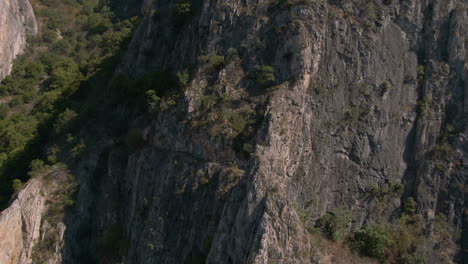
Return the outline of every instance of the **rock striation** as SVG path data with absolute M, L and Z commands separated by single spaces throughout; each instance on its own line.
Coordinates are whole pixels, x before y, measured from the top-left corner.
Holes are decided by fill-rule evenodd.
M 111 261 L 109 255 L 91 256 L 91 249 L 103 247 L 99 237 L 105 237 L 110 222 L 115 224 L 129 243 L 121 259 L 131 263 L 211 263 L 328 263 L 307 233 L 299 211 L 315 220 L 331 209 L 341 206 L 350 207 L 354 215 L 352 227 L 357 229 L 368 223 L 394 221 L 400 213 L 403 202 L 413 196 L 417 202 L 417 212 L 424 216 L 427 241 L 420 253 L 437 263 L 463 262 L 462 249 L 434 250 L 439 246 L 433 238 L 435 216 L 442 213 L 455 228 L 466 230 L 466 162 L 467 156 L 466 105 L 466 2 L 453 0 L 366 1 L 373 4 L 361 6 L 358 1 L 222 1 L 194 1 L 190 16 L 181 18 L 177 13 L 177 1 L 157 2 L 152 8 L 158 12 L 146 15 L 131 44 L 121 70 L 138 76 L 155 68 L 167 68 L 182 72 L 188 64 L 195 68 L 183 102 L 176 111 L 157 114 L 149 124 L 134 123 L 143 131 L 145 144 L 138 150 L 128 151 L 111 143 L 94 152 L 92 164 L 78 174 L 82 185 L 78 197 L 79 210 L 70 217 L 76 221 L 68 231 L 71 238 L 80 235 L 83 239 L 65 251 L 66 263 L 77 263 L 81 260 Z M 245 100 L 254 95 L 252 76 L 256 65 L 270 65 L 275 69 L 276 85 L 268 98 L 262 121 L 254 138 L 255 151 L 246 159 L 234 151 L 235 140 L 219 140 L 203 130 L 187 125 L 197 119 L 204 96 L 215 84 Z M 208 74 L 201 56 L 226 55 L 233 47 L 242 59 L 241 65 L 230 64 L 213 74 Z M 369 189 L 400 183 L 405 184 L 401 196 L 386 198 L 384 204 L 372 198 Z M 350 259 L 334 260 L 329 263 L 350 263 Z
M 139 134 L 138 144 L 128 144 L 129 139 L 102 137 L 113 133 L 97 123 L 94 131 L 96 139 L 88 148 L 89 155 L 72 167 L 79 183 L 74 210 L 67 211 L 64 221 L 66 228 L 50 257 L 67 264 L 90 263 L 370 263 L 374 261 L 344 254 L 332 246 L 327 247 L 308 232 L 309 224 L 333 209 L 344 206 L 353 212 L 353 220 L 348 229 L 356 230 L 371 223 L 396 223 L 404 204 L 411 196 L 417 203 L 413 211 L 424 218 L 422 226 L 424 241 L 415 251 L 432 263 L 463 263 L 467 261 L 467 162 L 468 158 L 467 109 L 468 94 L 466 56 L 467 4 L 461 0 L 346 1 L 342 0 L 316 1 L 219 0 L 192 1 L 190 12 L 177 10 L 179 1 L 149 1 L 143 1 L 146 12 L 118 71 L 138 77 L 157 68 L 190 73 L 190 80 L 176 106 L 167 110 L 131 117 L 131 135 Z M 206 102 L 213 90 L 230 96 L 234 110 L 230 112 L 256 113 L 254 131 L 242 131 L 234 137 L 218 137 L 214 126 L 207 128 L 199 124 L 218 113 L 209 112 Z M 436 216 L 446 215 L 448 238 L 443 244 L 438 240 Z M 19 224 L 21 205 L 15 201 L 1 218 Z M 262 69 L 274 71 L 270 87 L 259 87 L 258 76 Z M 396 196 L 380 190 L 402 183 L 403 188 Z M 115 115 L 131 112 L 123 106 L 116 106 Z M 18 231 L 7 236 L 11 244 L 17 243 Z M 449 243 L 457 234 L 456 230 L 462 230 L 456 245 Z M 10 252 L 29 252 L 21 247 Z M 219 56 L 225 57 L 223 63 L 215 63 Z M 231 135 L 234 128 L 228 128 L 226 134 Z
M 41 220 L 46 207 L 45 204 L 46 199 L 40 193 L 43 186 L 40 180 L 34 179 L 27 184 L 23 190 L 19 192 L 10 207 L 0 213 L 0 262 L 5 264 L 30 263 L 34 244 L 38 239 L 40 235 Z

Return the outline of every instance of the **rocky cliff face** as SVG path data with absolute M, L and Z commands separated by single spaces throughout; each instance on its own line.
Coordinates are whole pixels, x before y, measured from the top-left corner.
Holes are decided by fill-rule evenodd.
M 32 179 L 25 185 L 23 189 L 16 194 L 12 203 L 7 209 L 1 212 L 0 217 L 0 259 L 1 263 L 9 264 L 50 263 L 61 263 L 61 250 L 63 246 L 63 236 L 66 228 L 63 222 L 63 215 L 65 206 L 69 198 L 64 194 L 75 187 L 67 170 L 63 168 L 55 167 L 43 171 L 40 175 Z
M 6 0 L 0 2 L 0 79 L 1 79 L 10 73 L 12 68 L 12 63 L 15 57 L 22 52 L 25 47 L 27 38 L 29 36 L 35 35 L 37 32 L 37 27 L 33 10 L 28 0 Z
M 451 225 L 462 230 L 465 226 L 466 165 L 466 85 L 465 46 L 467 14 L 463 1 L 388 1 L 384 4 L 370 1 L 365 5 L 358 1 L 233 1 L 194 1 L 189 17 L 178 15 L 176 2 L 157 3 L 148 14 L 135 37 L 121 70 L 138 75 L 154 68 L 168 68 L 182 71 L 191 67 L 191 81 L 178 109 L 153 116 L 149 123 L 135 122 L 135 126 L 141 128 L 145 144 L 138 150 L 124 151 L 119 147 L 110 145 L 103 149 L 94 173 L 82 170 L 82 187 L 78 196 L 79 210 L 72 217 L 82 227 L 70 228 L 70 238 L 82 234 L 83 240 L 65 252 L 67 263 L 76 263 L 78 259 L 109 260 L 109 255 L 89 256 L 90 248 L 106 248 L 98 237 L 105 237 L 110 222 L 118 227 L 128 244 L 121 258 L 130 263 L 195 263 L 199 260 L 209 263 L 327 263 L 326 258 L 308 236 L 298 211 L 314 220 L 333 208 L 345 205 L 352 209 L 354 216 L 353 229 L 368 223 L 393 221 L 399 215 L 402 202 L 411 196 L 417 200 L 417 212 L 424 217 L 423 229 L 428 239 L 419 251 L 437 264 L 463 260 L 456 249 L 436 250 L 439 246 L 434 238 L 435 214 L 444 213 Z M 261 105 L 262 100 L 251 76 L 255 74 L 255 65 L 271 65 L 275 68 L 276 87 L 270 91 L 260 112 L 263 118 L 249 142 L 256 150 L 247 158 L 236 151 L 239 138 L 220 140 L 207 129 L 190 126 L 208 112 L 200 113 L 207 95 L 215 86 L 238 102 L 252 100 Z M 202 56 L 227 55 L 235 49 L 241 61 L 234 60 L 212 73 Z M 371 197 L 369 189 L 379 190 L 401 182 L 405 186 L 402 195 L 386 197 L 383 203 Z M 330 263 L 350 263 L 335 256 Z
M 134 117 L 129 135 L 138 135 L 137 144 L 114 138 L 96 139 L 87 158 L 73 165 L 79 184 L 75 208 L 66 215 L 62 263 L 364 263 L 369 262 L 323 246 L 307 231 L 312 223 L 328 211 L 341 206 L 351 208 L 354 220 L 349 228 L 354 230 L 371 223 L 395 223 L 401 213 L 402 203 L 412 196 L 417 201 L 414 211 L 423 218 L 420 228 L 423 239 L 411 253 L 425 257 L 427 263 L 450 263 L 467 261 L 466 250 L 467 118 L 466 45 L 467 5 L 460 0 L 344 1 L 264 1 L 216 0 L 192 2 L 190 12 L 180 11 L 176 1 L 147 1 L 145 17 L 136 33 L 119 71 L 139 76 L 154 69 L 168 69 L 175 72 L 189 72 L 190 80 L 175 107 Z M 438 214 L 445 214 L 449 239 L 440 242 L 436 218 Z M 459 245 L 451 244 L 457 229 L 463 230 Z M 401 183 L 405 185 L 402 191 L 391 195 L 389 190 Z M 113 132 L 98 127 L 93 133 L 101 135 Z M 269 79 L 269 85 L 263 85 L 263 77 Z M 251 121 L 242 124 L 238 116 Z M 120 107 L 115 114 L 126 112 Z

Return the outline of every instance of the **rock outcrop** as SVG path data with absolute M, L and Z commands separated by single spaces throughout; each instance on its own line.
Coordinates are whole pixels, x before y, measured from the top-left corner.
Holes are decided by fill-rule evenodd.
M 63 222 L 63 218 L 66 206 L 70 204 L 69 194 L 73 193 L 76 186 L 69 173 L 66 169 L 59 167 L 51 167 L 43 171 L 36 177 L 32 179 L 15 195 L 14 199 L 9 207 L 0 213 L 0 263 L 11 264 L 33 264 L 37 263 L 60 264 L 62 258 L 63 238 L 66 228 Z
M 165 68 L 183 72 L 189 66 L 192 80 L 176 110 L 158 114 L 147 124 L 137 122 L 133 125 L 141 129 L 145 144 L 139 149 L 130 151 L 113 144 L 94 150 L 93 165 L 79 171 L 82 187 L 78 196 L 79 211 L 69 217 L 80 224 L 68 230 L 70 238 L 80 236 L 83 240 L 66 249 L 66 263 L 85 261 L 105 262 L 115 258 L 131 263 L 264 263 L 326 263 L 306 231 L 298 211 L 315 221 L 327 211 L 340 206 L 350 207 L 354 215 L 353 229 L 369 223 L 394 221 L 401 212 L 401 205 L 409 196 L 416 199 L 418 213 L 424 216 L 424 228 L 428 242 L 417 252 L 439 264 L 462 260 L 459 249 L 436 250 L 440 245 L 433 238 L 434 218 L 439 213 L 446 215 L 451 226 L 466 230 L 466 159 L 467 155 L 466 128 L 466 34 L 467 15 L 464 1 L 411 0 L 399 1 L 370 1 L 363 7 L 359 1 L 194 1 L 190 14 L 177 14 L 176 1 L 156 2 L 136 33 L 121 70 L 138 76 L 155 68 Z M 255 144 L 255 151 L 247 158 L 236 150 L 236 139 L 220 140 L 209 131 L 189 125 L 208 113 L 200 113 L 207 95 L 216 87 L 229 94 L 238 102 L 252 100 L 260 92 L 254 88 L 255 65 L 271 65 L 275 69 L 276 85 L 269 93 L 262 120 L 249 144 Z M 109 233 L 109 222 L 119 227 L 121 238 L 129 242 L 122 255 L 90 255 L 91 249 L 110 247 L 100 239 Z M 209 56 L 222 55 L 227 59 L 231 53 L 238 53 L 243 62 L 229 62 L 220 70 L 212 71 L 215 66 L 206 66 Z M 405 186 L 401 195 L 385 197 L 383 203 L 372 197 L 371 189 L 379 190 L 400 183 Z M 335 263 L 351 263 L 349 259 L 329 261 Z
M 32 250 L 35 242 L 39 238 L 40 232 L 39 233 L 42 216 L 45 211 L 45 198 L 40 193 L 42 189 L 42 182 L 34 178 L 27 184 L 23 190 L 19 192 L 10 207 L 0 213 L 0 262 L 6 264 L 31 263 Z
M 347 1 L 341 0 L 254 1 L 230 0 L 192 1 L 189 10 L 176 5 L 187 1 L 147 1 L 143 2 L 145 16 L 118 71 L 138 77 L 157 68 L 191 75 L 181 95 L 157 111 L 129 117 L 132 128 L 124 139 L 110 136 L 115 132 L 106 125 L 93 124 L 94 142 L 88 145 L 88 156 L 73 164 L 72 169 L 80 185 L 73 210 L 68 211 L 64 221 L 65 231 L 42 256 L 69 264 L 86 263 L 373 263 L 323 244 L 308 232 L 316 220 L 332 209 L 344 206 L 353 212 L 353 220 L 348 229 L 355 230 L 372 223 L 393 224 L 400 218 L 403 203 L 411 197 L 417 202 L 411 212 L 422 216 L 421 241 L 411 253 L 431 263 L 462 263 L 467 261 L 467 152 L 467 106 L 468 96 L 466 56 L 467 4 L 462 0 Z M 5 211 L 16 224 L 21 211 L 18 202 Z M 443 241 L 438 240 L 440 224 L 435 218 L 441 214 L 446 216 Z M 132 111 L 116 105 L 115 115 L 124 115 Z M 462 230 L 462 237 L 454 243 L 457 230 Z
M 10 73 L 12 69 L 12 62 L 18 54 L 22 53 L 26 45 L 27 38 L 36 34 L 38 30 L 33 10 L 28 0 L 4 0 L 0 2 L 0 80 Z

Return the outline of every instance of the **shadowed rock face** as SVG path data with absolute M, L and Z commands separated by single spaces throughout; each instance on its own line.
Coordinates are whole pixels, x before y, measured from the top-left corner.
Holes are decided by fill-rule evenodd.
M 28 36 L 37 34 L 37 26 L 32 8 L 28 0 L 4 0 L 0 2 L 0 80 L 11 72 L 12 67 L 12 63 L 15 57 L 22 52 L 26 44 L 27 35 Z
M 467 261 L 458 248 L 439 250 L 432 236 L 435 214 L 444 213 L 452 227 L 463 229 L 462 241 L 466 241 L 466 180 L 467 141 L 466 29 L 467 20 L 466 5 L 460 0 L 404 0 L 385 5 L 380 1 L 372 8 L 363 8 L 353 1 L 305 1 L 300 4 L 276 5 L 270 1 L 213 0 L 193 2 L 191 15 L 182 19 L 174 16 L 175 1 L 145 1 L 144 6 L 157 10 L 157 17 L 149 11 L 134 37 L 120 70 L 138 76 L 155 68 L 169 68 L 179 72 L 191 67 L 191 81 L 177 109 L 152 115 L 146 123 L 135 117 L 135 126 L 140 127 L 144 145 L 130 149 L 110 138 L 101 139 L 91 147 L 89 157 L 73 168 L 80 184 L 75 207 L 65 219 L 63 263 L 216 263 L 367 263 L 359 259 L 347 259 L 320 246 L 308 233 L 298 214 L 299 209 L 314 221 L 329 210 L 344 205 L 352 210 L 354 218 L 352 228 L 359 228 L 368 223 L 394 221 L 399 214 L 402 202 L 412 196 L 417 202 L 417 212 L 423 216 L 426 241 L 419 251 L 435 264 Z M 218 85 L 246 102 L 256 93 L 251 75 L 256 65 L 274 66 L 277 88 L 269 91 L 265 105 L 260 112 L 263 117 L 252 140 L 256 146 L 254 153 L 247 158 L 234 151 L 235 140 L 221 140 L 190 124 L 199 117 L 202 98 L 213 85 Z M 208 73 L 199 56 L 207 54 L 225 55 L 231 47 L 237 49 L 243 62 L 229 64 L 215 73 Z M 372 185 L 381 187 L 399 182 L 406 184 L 401 196 L 390 196 L 380 203 L 368 193 Z

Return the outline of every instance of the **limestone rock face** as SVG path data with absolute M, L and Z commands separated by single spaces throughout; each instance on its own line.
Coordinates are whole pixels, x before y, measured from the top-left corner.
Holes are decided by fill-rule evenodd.
M 32 179 L 25 185 L 23 189 L 16 194 L 10 206 L 0 213 L 0 263 L 11 264 L 33 264 L 37 263 L 58 264 L 62 262 L 62 250 L 64 246 L 63 238 L 66 228 L 63 219 L 65 209 L 65 205 L 69 198 L 68 194 L 72 193 L 76 186 L 66 169 L 55 166 L 49 168 L 40 175 Z
M 467 22 L 466 3 L 456 0 L 439 1 L 435 0 L 373 1 L 373 5 L 361 6 L 359 1 L 261 1 L 218 0 L 193 2 L 191 14 L 182 18 L 174 9 L 178 1 L 157 2 L 145 1 L 144 6 L 157 11 L 147 13 L 130 46 L 120 70 L 137 76 L 156 68 L 168 68 L 182 71 L 190 64 L 192 80 L 184 95 L 185 101 L 173 111 L 157 114 L 141 129 L 145 143 L 141 149 L 129 151 L 110 142 L 95 150 L 89 164 L 83 166 L 78 175 L 81 185 L 78 197 L 78 211 L 71 216 L 78 226 L 67 229 L 71 238 L 79 235 L 83 238 L 65 251 L 66 264 L 90 259 L 100 263 L 118 261 L 107 255 L 91 256 L 88 252 L 101 246 L 109 223 L 117 224 L 129 243 L 124 255 L 117 258 L 131 263 L 215 263 L 364 263 L 363 260 L 340 259 L 321 248 L 309 236 L 298 212 L 305 212 L 313 222 L 327 211 L 344 205 L 353 211 L 352 228 L 357 229 L 368 223 L 392 221 L 401 213 L 401 205 L 410 196 L 418 201 L 417 212 L 424 216 L 428 242 L 421 254 L 439 264 L 463 260 L 457 250 L 435 250 L 439 245 L 431 242 L 435 215 L 443 212 L 455 228 L 465 228 L 467 135 L 466 130 L 466 26 Z M 189 124 L 198 118 L 203 96 L 215 85 L 245 101 L 254 94 L 252 76 L 257 65 L 271 65 L 275 69 L 276 85 L 270 92 L 261 124 L 254 139 L 255 151 L 246 159 L 233 150 L 234 140 L 220 140 Z M 240 65 L 230 63 L 214 75 L 209 73 L 200 56 L 229 54 L 234 47 L 243 59 Z M 383 188 L 401 182 L 405 185 L 401 196 L 388 196 L 382 204 L 370 194 L 371 187 Z M 440 152 L 447 129 L 451 130 L 450 148 L 442 157 Z M 88 228 L 83 236 L 83 226 Z
M 33 10 L 28 0 L 2 0 L 0 3 L 0 80 L 10 73 L 12 68 L 12 63 L 15 57 L 23 51 L 25 47 L 27 38 L 29 36 L 35 35 L 38 30 Z
M 32 263 L 31 258 L 33 247 L 40 234 L 41 219 L 45 210 L 45 203 L 46 199 L 40 194 L 43 187 L 41 181 L 33 178 L 26 186 L 23 190 L 19 192 L 10 207 L 0 213 L 0 263 L 10 264 L 25 263 L 23 264 Z
M 99 137 L 88 149 L 89 155 L 74 166 L 73 171 L 80 185 L 76 197 L 76 205 L 65 217 L 66 228 L 61 245 L 62 263 L 227 263 L 265 264 L 270 263 L 373 263 L 321 242 L 308 233 L 309 225 L 335 207 L 346 206 L 352 211 L 354 220 L 349 228 L 354 230 L 375 222 L 394 223 L 401 214 L 403 202 L 412 196 L 417 202 L 415 211 L 423 217 L 424 244 L 417 250 L 432 263 L 462 263 L 467 261 L 467 143 L 468 89 L 466 55 L 467 4 L 462 0 L 347 1 L 341 0 L 318 1 L 228 0 L 192 1 L 190 13 L 177 14 L 177 0 L 159 1 L 143 1 L 144 16 L 119 70 L 137 77 L 154 69 L 168 69 L 178 72 L 190 71 L 190 81 L 177 105 L 167 110 L 131 118 L 140 143 L 130 147 L 120 138 Z M 202 126 L 200 119 L 214 114 L 202 112 L 207 94 L 216 89 L 232 96 L 238 105 L 244 106 L 251 100 L 258 108 L 248 111 L 259 113 L 256 129 L 246 141 L 253 146 L 246 155 L 237 144 L 245 140 L 243 133 L 234 138 L 221 138 Z M 437 214 L 444 214 L 452 230 L 463 229 L 459 245 L 450 247 L 435 240 Z M 258 66 L 271 65 L 275 76 L 274 87 L 260 90 L 254 79 Z M 402 192 L 377 199 L 371 194 L 399 183 L 405 184 Z M 226 62 L 215 70 L 207 65 L 206 56 L 225 55 Z M 14 203 L 6 220 L 17 223 L 21 210 Z M 19 235 L 15 232 L 7 236 L 12 246 Z M 228 61 L 228 54 L 238 53 L 239 60 Z M 116 107 L 115 115 L 130 112 Z M 96 131 L 105 131 L 105 125 L 96 124 Z M 11 246 L 10 256 L 19 250 Z M 454 230 L 447 237 L 457 236 Z

